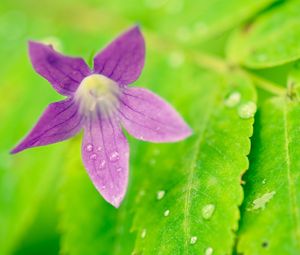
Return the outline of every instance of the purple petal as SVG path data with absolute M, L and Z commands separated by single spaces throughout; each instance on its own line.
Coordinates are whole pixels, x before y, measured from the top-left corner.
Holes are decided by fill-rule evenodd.
M 181 140 L 191 135 L 192 131 L 189 127 L 176 111 L 175 109 L 162 99 L 153 93 L 143 88 L 126 88 L 123 92 L 120 98 L 120 107 L 119 112 L 124 126 L 130 134 L 139 139 L 154 142 L 173 142 Z
M 32 64 L 37 73 L 38 73 L 49 81 L 53 86 L 55 90 L 61 94 L 66 95 L 72 95 L 76 90 L 83 78 L 90 74 L 89 68 L 86 64 L 83 59 L 65 56 L 55 51 L 52 46 L 46 45 L 36 42 L 29 41 L 29 53 Z
M 28 148 L 50 144 L 65 140 L 73 136 L 81 130 L 82 124 L 82 117 L 78 113 L 78 107 L 71 98 L 50 104 L 44 112 L 38 122 L 32 130 L 11 152 L 12 154 L 19 152 Z
M 145 44 L 144 39 L 138 26 L 136 26 L 126 32 L 116 39 L 110 44 L 102 51 L 95 56 L 94 61 L 94 69 L 95 73 L 98 73 L 106 76 L 117 82 L 121 85 L 127 85 L 135 81 L 140 75 L 144 65 L 145 53 Z
M 84 165 L 95 187 L 109 203 L 118 208 L 125 195 L 128 181 L 128 169 L 129 149 L 127 141 L 122 131 L 120 126 L 115 119 L 101 117 L 99 114 L 93 118 L 89 119 L 85 125 L 84 136 L 82 147 L 82 154 Z

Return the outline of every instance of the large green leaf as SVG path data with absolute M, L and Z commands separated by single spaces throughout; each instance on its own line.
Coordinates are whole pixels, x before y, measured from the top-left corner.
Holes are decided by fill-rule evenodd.
M 136 197 L 135 218 L 133 228 L 138 234 L 135 246 L 135 254 L 199 254 L 214 252 L 218 254 L 228 254 L 232 251 L 235 236 L 233 230 L 237 229 L 239 217 L 238 206 L 242 203 L 243 195 L 240 183 L 242 173 L 248 169 L 247 155 L 250 149 L 250 143 L 249 138 L 252 132 L 253 115 L 255 111 L 254 103 L 248 103 L 255 101 L 255 93 L 250 82 L 234 74 L 231 78 L 219 76 L 213 73 L 202 73 L 200 69 L 197 74 L 193 72 L 193 82 L 189 83 L 190 92 L 181 91 L 186 97 L 181 94 L 180 98 L 185 97 L 186 101 L 180 102 L 187 110 L 189 120 L 195 132 L 193 136 L 186 141 L 176 144 L 154 145 L 144 144 L 140 146 L 138 152 L 133 160 L 133 170 L 137 169 L 135 180 L 138 184 L 139 190 Z M 188 78 L 192 73 L 186 72 Z M 177 73 L 177 77 L 181 74 Z
M 228 55 L 231 61 L 239 63 L 251 68 L 261 68 L 270 67 L 283 64 L 298 59 L 300 56 L 300 48 L 299 44 L 300 34 L 300 18 L 299 14 L 300 2 L 296 0 L 294 1 L 288 1 L 284 4 L 280 5 L 268 12 L 267 12 L 234 33 L 230 41 L 228 48 Z
M 300 138 L 299 128 L 300 124 L 299 118 L 300 114 L 299 99 L 281 98 L 275 98 L 268 101 L 262 106 L 257 115 L 253 145 L 250 160 L 250 168 L 245 177 L 246 182 L 245 199 L 242 209 L 242 217 L 239 231 L 238 242 L 238 251 L 246 255 L 271 254 L 300 254 L 300 177 L 299 173 L 300 165 L 300 152 L 299 148 Z

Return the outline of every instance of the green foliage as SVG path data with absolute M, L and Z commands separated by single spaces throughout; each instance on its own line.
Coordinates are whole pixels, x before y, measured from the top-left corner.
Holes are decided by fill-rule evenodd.
M 242 210 L 242 219 L 240 224 L 239 235 L 238 250 L 244 254 L 298 254 L 300 249 L 300 195 L 299 191 L 300 179 L 299 171 L 300 163 L 300 151 L 298 147 L 300 139 L 299 132 L 299 119 L 300 109 L 298 100 L 294 101 L 288 98 L 276 98 L 267 101 L 260 109 L 257 115 L 256 124 L 257 128 L 254 137 L 253 149 L 250 158 L 250 168 L 245 178 L 247 184 L 245 190 L 246 194 Z
M 278 6 L 272 10 L 265 13 L 247 24 L 237 31 L 233 37 L 229 49 L 229 58 L 233 61 L 238 62 L 250 68 L 262 68 L 276 66 L 296 60 L 300 57 L 300 48 L 299 43 L 300 33 L 299 29 L 300 23 L 299 15 L 300 1 L 290 1 Z
M 115 1 L 77 0 L 73 1 L 63 0 L 56 4 L 51 1 L 24 0 L 18 2 L 3 0 L 0 6 L 0 92 L 2 96 L 0 103 L 0 254 L 54 254 L 59 243 L 60 254 L 82 255 L 107 254 L 117 255 L 140 254 L 184 255 L 195 254 L 296 255 L 300 253 L 300 131 L 300 70 L 298 38 L 300 33 L 299 1 L 251 0 L 242 1 L 232 0 L 192 1 L 173 0 Z M 106 203 L 92 185 L 83 167 L 80 154 L 81 134 L 71 141 L 26 151 L 16 156 L 9 156 L 9 151 L 21 136 L 29 130 L 47 104 L 59 98 L 47 83 L 32 71 L 26 53 L 26 40 L 30 38 L 42 40 L 56 40 L 64 53 L 83 56 L 90 62 L 93 54 L 121 31 L 138 21 L 146 35 L 147 57 L 145 69 L 136 86 L 147 87 L 168 100 L 184 117 L 194 130 L 193 136 L 182 142 L 171 144 L 150 144 L 130 138 L 130 176 L 128 192 L 120 208 L 116 209 Z

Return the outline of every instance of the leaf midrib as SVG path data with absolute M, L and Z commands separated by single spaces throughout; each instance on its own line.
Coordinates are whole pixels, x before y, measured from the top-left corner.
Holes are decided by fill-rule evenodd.
M 190 221 L 189 216 L 191 201 L 191 191 L 193 186 L 193 177 L 196 169 L 195 164 L 197 157 L 198 156 L 201 149 L 201 144 L 202 146 L 205 130 L 206 130 L 213 111 L 216 108 L 213 106 L 217 105 L 216 100 L 218 95 L 218 91 L 216 88 L 215 92 L 212 97 L 215 100 L 211 100 L 210 107 L 207 109 L 211 109 L 206 113 L 204 120 L 203 125 L 199 132 L 199 138 L 196 140 L 195 144 L 195 148 L 191 162 L 189 174 L 187 182 L 187 188 L 185 193 L 186 193 L 184 201 L 184 218 L 183 223 L 184 239 L 184 252 L 185 254 L 189 254 L 189 238 L 191 238 L 190 233 Z

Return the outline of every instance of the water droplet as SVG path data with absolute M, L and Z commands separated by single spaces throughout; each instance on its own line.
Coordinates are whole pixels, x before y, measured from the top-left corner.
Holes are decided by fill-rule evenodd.
M 207 34 L 208 29 L 207 24 L 201 21 L 199 21 L 195 24 L 194 28 L 195 34 L 198 36 L 203 36 L 206 32 Z
M 141 238 L 145 238 L 147 233 L 147 230 L 145 229 L 143 229 L 141 233 Z
M 238 108 L 238 113 L 240 117 L 240 118 L 244 119 L 248 119 L 254 116 L 257 109 L 257 107 L 255 103 L 253 102 L 248 102 L 242 105 Z
M 254 57 L 256 57 L 257 61 L 262 62 L 264 62 L 268 60 L 268 56 L 265 54 L 258 54 Z
M 266 184 L 266 179 L 263 179 L 262 182 L 263 185 Z
M 100 163 L 99 168 L 102 169 L 104 168 L 106 164 L 105 160 L 102 160 Z
M 97 151 L 101 151 L 103 149 L 99 146 L 97 149 Z
M 62 51 L 63 48 L 62 43 L 60 39 L 54 36 L 51 36 L 44 38 L 40 41 L 47 44 L 49 44 L 57 51 L 63 52 Z
M 190 244 L 195 244 L 197 241 L 197 236 L 192 236 L 190 240 Z
M 260 197 L 254 200 L 252 203 L 253 204 L 252 208 L 248 209 L 248 211 L 260 209 L 264 209 L 266 205 L 273 197 L 276 193 L 275 191 L 271 191 L 273 192 L 266 193 Z
M 155 149 L 153 152 L 154 155 L 156 156 L 160 154 L 160 150 L 159 149 Z
M 170 211 L 171 210 L 167 210 L 164 212 L 164 216 L 167 217 L 169 215 Z
M 92 154 L 90 157 L 91 160 L 96 160 L 97 156 L 96 154 Z
M 165 191 L 163 190 L 161 190 L 157 192 L 157 197 L 156 195 L 157 199 L 157 200 L 161 200 L 165 195 Z
M 162 7 L 167 1 L 168 0 L 145 0 L 145 3 L 146 7 L 153 9 L 157 9 Z
M 205 205 L 202 209 L 202 217 L 206 220 L 210 219 L 212 216 L 215 210 L 215 205 L 213 204 L 209 204 Z
M 102 190 L 106 189 L 106 187 L 107 186 L 103 185 L 101 187 Z
M 177 38 L 182 42 L 188 42 L 191 38 L 191 33 L 188 27 L 181 26 L 183 27 L 179 27 L 176 33 L 177 33 Z
M 116 169 L 117 172 L 121 172 L 122 170 L 122 168 L 120 167 Z
M 168 1 L 168 5 L 166 6 L 166 10 L 168 14 L 175 14 L 180 12 L 181 11 L 182 11 L 184 5 L 184 1 L 182 0 L 174 0 L 172 1 Z
M 86 151 L 91 152 L 93 149 L 93 145 L 89 144 L 86 146 Z
M 212 255 L 213 253 L 213 248 L 212 247 L 208 247 L 205 251 L 204 255 Z
M 183 53 L 181 52 L 175 51 L 171 53 L 168 60 L 169 64 L 172 68 L 178 68 L 183 65 L 184 61 L 185 61 L 185 57 Z M 156 129 L 158 130 L 161 128 L 159 127 Z
M 226 106 L 231 108 L 236 106 L 240 101 L 241 97 L 241 94 L 238 92 L 233 92 L 225 99 L 224 103 Z
M 111 154 L 109 159 L 111 159 L 109 160 L 113 162 L 116 161 L 119 159 L 119 153 L 115 151 L 116 152 L 114 152 Z
M 154 159 L 150 159 L 149 164 L 151 165 L 155 165 L 156 164 L 156 160 Z

